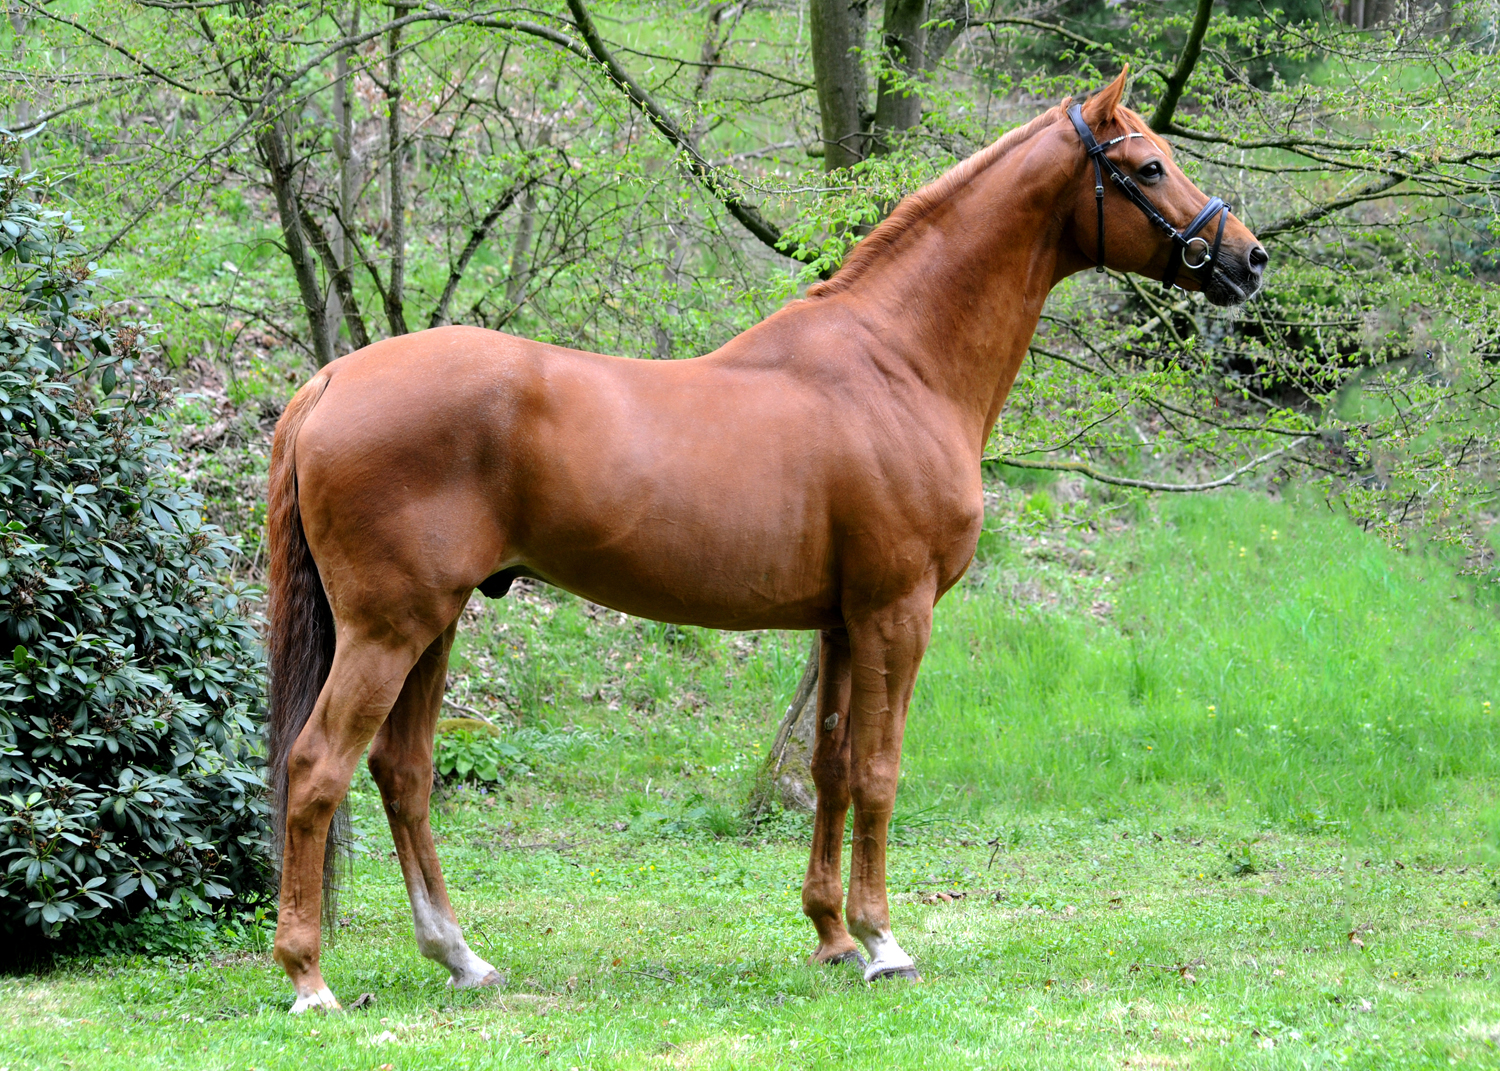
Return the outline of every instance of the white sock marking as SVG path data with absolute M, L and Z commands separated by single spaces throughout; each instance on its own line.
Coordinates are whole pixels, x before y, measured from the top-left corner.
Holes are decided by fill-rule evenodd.
M 291 1014 L 298 1015 L 310 1010 L 326 1011 L 336 1011 L 341 1010 L 341 1006 L 328 987 L 326 985 L 317 991 L 304 995 L 299 995 L 290 1009 Z
M 425 887 L 409 888 L 416 938 L 419 949 L 424 956 L 441 963 L 451 970 L 449 984 L 457 988 L 469 988 L 481 985 L 491 976 L 497 974 L 494 967 L 471 951 L 463 937 L 459 926 L 436 909 L 427 898 Z

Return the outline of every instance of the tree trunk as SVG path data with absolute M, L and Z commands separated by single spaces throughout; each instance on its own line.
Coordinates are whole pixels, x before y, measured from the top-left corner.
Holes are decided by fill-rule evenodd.
M 817 697 L 822 636 L 815 631 L 812 635 L 812 647 L 801 678 L 782 720 L 752 792 L 746 812 L 753 818 L 760 817 L 776 799 L 788 810 L 811 811 L 815 809 L 816 791 L 811 776 L 810 765 L 816 734 Z
M 864 118 L 867 93 L 866 79 L 860 51 L 864 48 L 867 22 L 866 0 L 810 0 L 812 53 L 814 64 L 814 77 L 820 109 L 825 171 L 832 172 L 865 160 L 868 144 Z
M 935 68 L 958 38 L 971 27 L 970 3 L 965 0 L 946 0 L 941 5 L 934 8 L 933 15 L 926 21 L 938 23 L 928 30 L 925 46 L 924 70 L 931 70 Z
M 336 60 L 334 91 L 334 113 L 335 117 L 334 148 L 339 170 L 338 229 L 334 250 L 340 270 L 346 274 L 352 271 L 353 243 L 348 228 L 352 228 L 358 189 L 357 162 L 353 145 L 353 105 L 348 62 L 350 50 L 340 50 Z M 367 333 L 357 308 L 340 297 L 340 288 L 336 287 L 329 305 L 330 324 L 336 324 L 340 316 L 344 317 L 354 349 L 367 344 Z M 347 37 L 358 34 L 360 12 L 358 2 L 351 4 L 348 27 L 341 28 Z
M 665 317 L 653 327 L 655 356 L 659 359 L 671 359 L 674 349 L 674 337 L 670 325 L 676 323 L 680 316 L 680 309 L 675 296 L 681 284 L 681 273 L 688 251 L 688 245 L 681 240 L 675 227 L 669 223 L 667 237 L 664 243 L 664 275 L 673 292 L 665 304 Z M 700 51 L 700 66 L 696 80 L 693 101 L 701 106 L 712 83 L 724 46 L 732 36 L 737 19 L 731 22 L 729 30 L 721 36 L 721 21 L 730 3 L 715 3 L 709 8 L 704 38 Z M 710 127 L 709 113 L 700 107 L 690 130 L 686 132 L 688 142 L 693 152 L 701 152 L 701 140 Z M 745 4 L 737 9 L 743 13 Z
M 320 369 L 335 357 L 323 291 L 318 278 L 316 258 L 308 245 L 302 222 L 303 208 L 295 181 L 295 166 L 290 154 L 289 139 L 282 121 L 278 119 L 269 123 L 258 139 L 276 199 L 286 253 L 292 265 L 309 326 L 315 360 Z
M 926 42 L 927 0 L 885 0 L 882 33 L 882 53 L 877 81 L 874 127 L 876 152 L 889 151 L 889 135 L 916 127 L 921 117 L 921 96 L 911 85 L 926 69 Z
M 391 251 L 389 275 L 384 297 L 385 308 L 391 336 L 409 333 L 404 317 L 405 205 L 403 162 L 405 148 L 401 122 L 402 94 L 399 63 L 400 55 L 401 29 L 393 26 L 387 33 L 386 76 L 386 91 L 388 110 L 388 164 L 390 243 Z M 393 18 L 400 18 L 406 8 L 392 3 Z
M 9 15 L 13 33 L 12 62 L 18 77 L 22 77 L 21 73 L 25 52 L 25 38 L 28 27 L 28 21 L 19 9 L 12 8 Z M 30 126 L 30 111 L 29 102 L 24 95 L 25 88 L 18 85 L 15 97 L 15 107 L 16 129 L 23 132 Z M 25 174 L 32 170 L 29 142 L 22 140 L 20 144 L 20 173 Z
M 530 253 L 535 223 L 536 199 L 533 187 L 528 187 L 524 195 L 521 216 L 513 247 L 509 275 L 506 286 L 507 320 L 519 307 L 530 279 Z
M 507 310 L 505 320 L 514 315 L 523 301 L 530 278 L 530 266 L 531 248 L 533 242 L 537 204 L 534 184 L 527 184 L 522 204 L 521 217 L 513 246 L 506 291 Z M 534 146 L 538 150 L 549 146 L 553 130 L 553 120 L 551 115 L 545 115 L 538 129 Z M 558 82 L 555 77 L 549 84 L 549 90 L 556 90 Z

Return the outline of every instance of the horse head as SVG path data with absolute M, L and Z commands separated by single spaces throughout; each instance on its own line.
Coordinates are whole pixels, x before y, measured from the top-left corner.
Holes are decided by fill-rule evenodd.
M 1252 232 L 1231 213 L 1228 206 L 1200 190 L 1174 162 L 1171 146 L 1151 129 L 1139 115 L 1122 105 L 1126 70 L 1108 86 L 1082 103 L 1065 103 L 1064 108 L 1074 128 L 1084 173 L 1091 181 L 1081 182 L 1073 204 L 1072 233 L 1082 256 L 1103 271 L 1105 267 L 1145 275 L 1186 290 L 1201 290 L 1214 305 L 1227 306 L 1243 302 L 1259 290 L 1269 255 Z

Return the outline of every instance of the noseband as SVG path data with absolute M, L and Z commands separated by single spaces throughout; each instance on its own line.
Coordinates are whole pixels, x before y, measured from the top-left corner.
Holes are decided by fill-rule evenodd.
M 1093 163 L 1096 177 L 1095 193 L 1098 216 L 1096 271 L 1103 273 L 1105 256 L 1103 171 L 1107 170 L 1116 187 L 1144 213 L 1148 220 L 1171 237 L 1175 246 L 1162 281 L 1168 288 L 1174 285 L 1180 267 L 1184 267 L 1201 286 L 1208 283 L 1218 263 L 1224 231 L 1230 208 L 1222 199 L 1213 196 L 1187 227 L 1180 231 L 1164 218 L 1133 180 L 1105 155 L 1106 150 L 1127 139 L 1146 137 L 1140 133 L 1128 133 L 1100 144 L 1082 117 L 1081 106 L 1074 104 L 1067 113 Z M 1219 218 L 1213 245 L 1197 234 L 1216 214 Z M 1201 258 L 1190 262 L 1189 256 Z

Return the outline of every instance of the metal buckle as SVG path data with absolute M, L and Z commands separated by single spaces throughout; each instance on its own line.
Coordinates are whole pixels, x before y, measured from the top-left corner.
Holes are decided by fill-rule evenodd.
M 1182 263 L 1191 270 L 1200 270 L 1209 263 L 1212 258 L 1211 245 L 1207 240 L 1199 236 L 1195 236 L 1187 240 L 1182 251 Z M 1189 260 L 1189 253 L 1195 243 L 1201 246 L 1202 258 L 1196 263 Z

